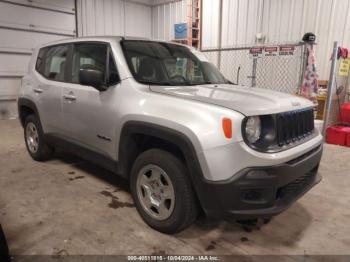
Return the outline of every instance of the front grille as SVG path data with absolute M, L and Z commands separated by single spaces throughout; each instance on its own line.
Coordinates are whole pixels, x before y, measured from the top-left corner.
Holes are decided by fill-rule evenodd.
M 312 134 L 314 127 L 314 117 L 313 108 L 308 110 L 298 111 L 294 111 L 283 113 L 281 113 L 276 116 L 277 136 L 277 141 L 279 146 L 287 145 L 294 142 L 302 139 Z
M 278 189 L 276 196 L 276 200 L 277 199 L 292 197 L 299 194 L 313 182 L 317 173 L 317 166 L 315 169 L 291 182 L 288 184 Z

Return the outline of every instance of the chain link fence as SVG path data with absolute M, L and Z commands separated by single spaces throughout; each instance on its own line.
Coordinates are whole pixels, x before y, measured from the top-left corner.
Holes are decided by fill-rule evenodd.
M 202 50 L 211 62 L 218 67 L 225 77 L 231 81 L 240 85 L 269 89 L 292 94 L 298 93 L 301 86 L 307 58 L 306 46 L 302 43 L 291 44 L 260 46 L 252 46 Z

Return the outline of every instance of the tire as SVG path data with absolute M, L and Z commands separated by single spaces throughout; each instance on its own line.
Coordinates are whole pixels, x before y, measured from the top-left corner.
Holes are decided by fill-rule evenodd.
M 0 224 L 0 261 L 9 262 L 10 260 L 9 251 L 5 236 L 1 226 Z
M 169 152 L 158 149 L 151 149 L 144 152 L 138 156 L 133 165 L 131 172 L 131 176 L 130 183 L 132 195 L 137 209 L 144 221 L 151 227 L 163 233 L 172 234 L 181 231 L 190 225 L 196 220 L 199 210 L 196 197 L 190 181 L 188 171 L 183 162 Z M 151 192 L 155 193 L 155 198 L 151 198 L 156 202 L 149 201 Z M 163 203 L 158 205 L 154 205 L 158 201 Z M 154 182 L 159 181 L 158 185 Z
M 40 122 L 36 115 L 30 115 L 25 119 L 24 130 L 24 137 L 27 150 L 30 155 L 34 160 L 39 161 L 44 161 L 50 159 L 53 153 L 53 148 L 48 145 L 45 141 L 42 130 Z

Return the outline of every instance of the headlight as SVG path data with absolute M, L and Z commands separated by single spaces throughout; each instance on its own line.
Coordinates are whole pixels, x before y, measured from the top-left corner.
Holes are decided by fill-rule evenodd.
M 248 141 L 252 144 L 259 140 L 259 139 L 261 135 L 261 122 L 260 117 L 257 116 L 247 117 L 245 128 L 245 134 Z

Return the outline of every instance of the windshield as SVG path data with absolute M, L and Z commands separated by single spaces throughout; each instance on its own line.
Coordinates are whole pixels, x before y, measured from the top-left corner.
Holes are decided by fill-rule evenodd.
M 208 62 L 204 55 L 197 51 L 195 53 L 191 52 L 189 48 L 184 46 L 168 43 L 145 41 L 129 40 L 125 40 L 121 42 L 125 57 L 127 61 L 130 70 L 137 81 L 145 84 L 164 85 L 189 85 L 212 84 L 220 84 L 229 83 L 218 70 L 215 66 Z

